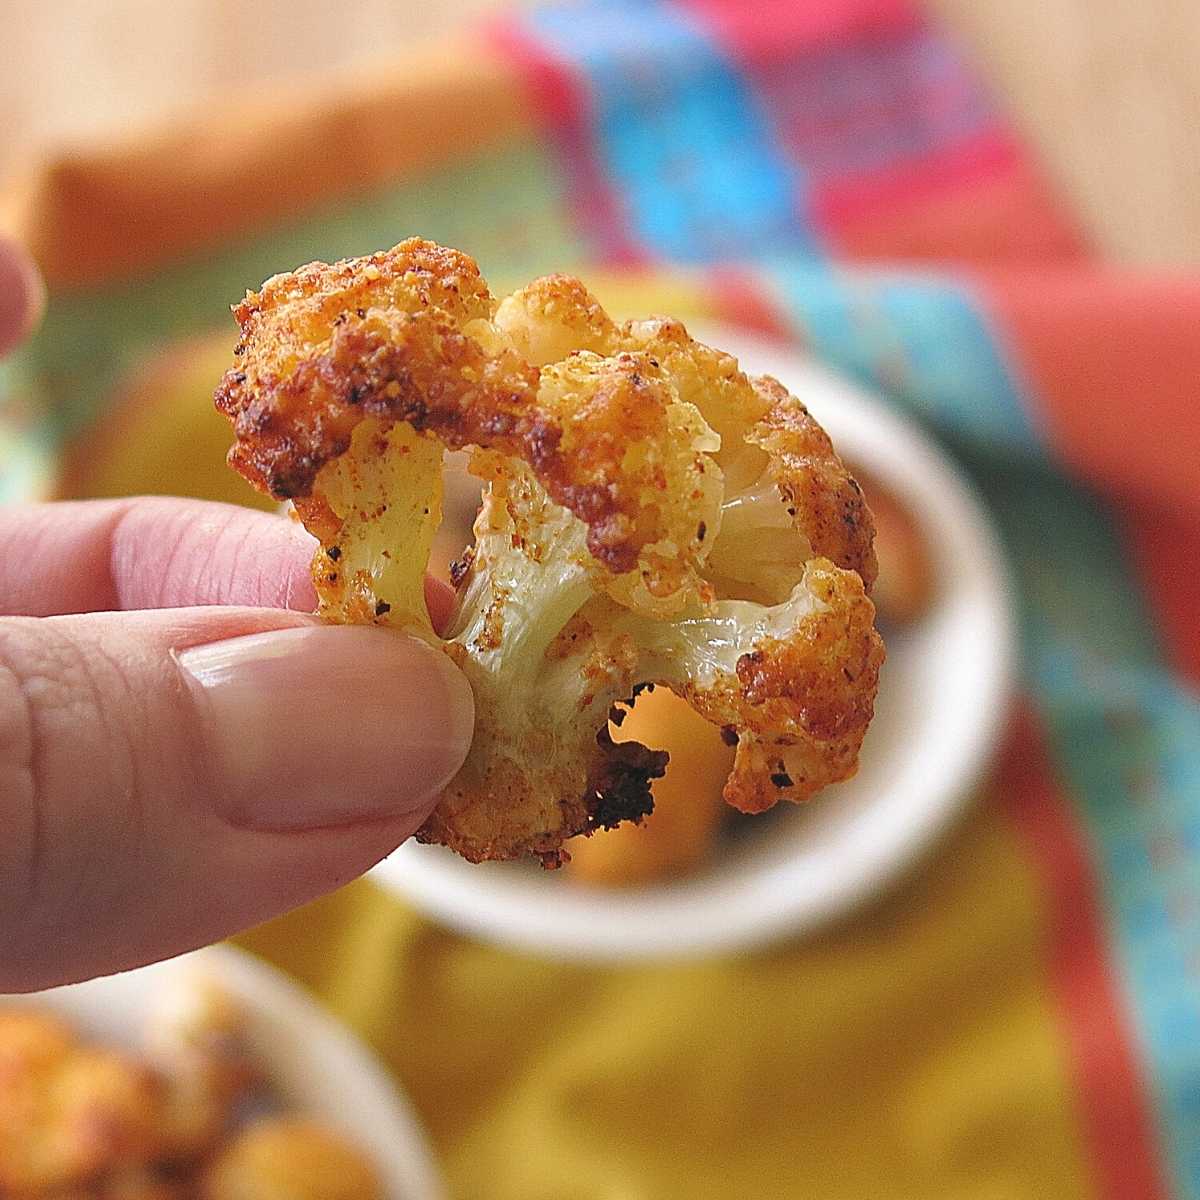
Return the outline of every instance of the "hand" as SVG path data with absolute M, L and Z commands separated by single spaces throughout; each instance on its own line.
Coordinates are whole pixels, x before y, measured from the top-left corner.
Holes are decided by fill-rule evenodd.
M 207 943 L 311 899 L 359 875 L 417 829 L 466 755 L 474 719 L 470 688 L 445 655 L 416 638 L 377 629 L 325 627 L 309 614 L 316 601 L 307 572 L 314 544 L 300 527 L 282 518 L 227 506 L 163 498 L 0 508 L 0 733 L 0 990 L 29 990 L 130 967 Z M 431 585 L 431 607 L 445 607 L 446 594 Z

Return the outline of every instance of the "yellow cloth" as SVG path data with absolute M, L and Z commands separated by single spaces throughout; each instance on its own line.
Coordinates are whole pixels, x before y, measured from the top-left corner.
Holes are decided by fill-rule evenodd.
M 563 964 L 494 949 L 446 931 L 366 881 L 243 936 L 240 943 L 298 977 L 378 1051 L 395 1071 L 430 1130 L 454 1196 L 463 1200 L 650 1200 L 659 1198 L 810 1197 L 826 1200 L 1005 1200 L 1037 1196 L 1065 1200 L 1091 1195 L 1072 1107 L 1065 1057 L 1047 992 L 1038 887 L 1006 821 L 985 799 L 939 849 L 934 863 L 859 915 L 806 941 L 788 942 L 748 956 L 680 964 L 603 968 Z

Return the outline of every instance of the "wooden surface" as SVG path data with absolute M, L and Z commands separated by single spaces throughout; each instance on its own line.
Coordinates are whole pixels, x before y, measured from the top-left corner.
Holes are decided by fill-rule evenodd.
M 961 37 L 1019 125 L 1040 149 L 1042 157 L 1100 245 L 1112 258 L 1155 263 L 1200 263 L 1200 0 L 930 0 L 932 6 Z
M 1200 264 L 1200 0 L 929 0 L 970 50 L 1106 253 L 1117 260 Z M 400 47 L 498 6 L 498 0 L 240 0 L 104 0 L 0 0 L 0 180 L 37 154 L 76 141 L 137 129 L 234 89 L 276 79 L 319 80 L 324 74 L 383 59 Z

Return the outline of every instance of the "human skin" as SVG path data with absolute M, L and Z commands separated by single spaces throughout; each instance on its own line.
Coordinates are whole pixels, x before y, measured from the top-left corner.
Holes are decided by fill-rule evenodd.
M 313 544 L 300 527 L 282 518 L 223 505 L 167 498 L 11 506 L 0 510 L 0 897 L 0 991 L 26 991 L 128 968 L 210 942 L 303 903 L 361 874 L 420 827 L 468 752 L 473 723 L 471 689 L 445 656 L 416 638 L 372 628 L 329 627 L 316 621 L 309 567 Z M 43 294 L 36 272 L 17 246 L 0 239 L 0 347 L 10 349 L 35 325 Z M 430 610 L 445 609 L 447 595 L 430 584 Z

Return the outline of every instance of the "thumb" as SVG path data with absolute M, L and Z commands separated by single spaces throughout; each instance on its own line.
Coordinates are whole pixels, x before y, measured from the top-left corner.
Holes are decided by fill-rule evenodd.
M 299 614 L 257 609 L 194 608 L 0 620 L 0 946 L 0 990 L 29 990 L 137 965 L 207 943 L 302 903 L 361 874 L 418 828 L 466 755 L 474 713 L 469 686 L 443 653 L 415 638 L 374 628 L 331 628 Z

